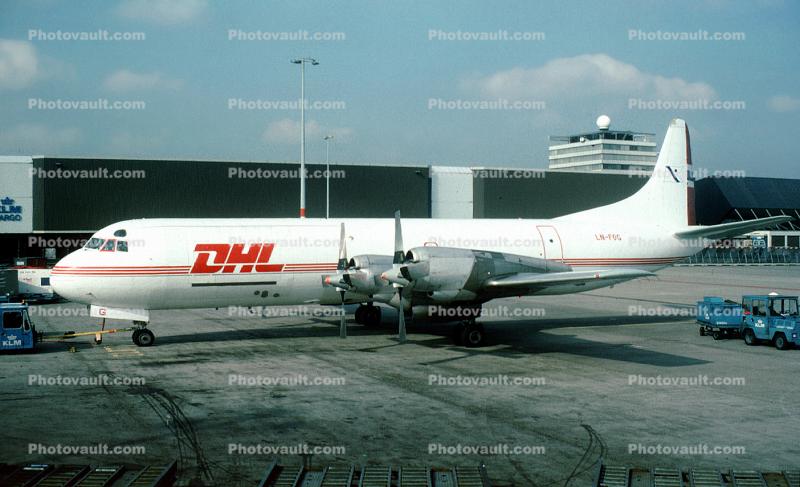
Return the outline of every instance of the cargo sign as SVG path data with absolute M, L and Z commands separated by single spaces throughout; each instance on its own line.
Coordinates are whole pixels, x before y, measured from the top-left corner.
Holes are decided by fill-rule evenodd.
M 0 221 L 11 222 L 18 222 L 22 221 L 23 206 L 15 204 L 15 200 L 7 196 L 0 200 Z

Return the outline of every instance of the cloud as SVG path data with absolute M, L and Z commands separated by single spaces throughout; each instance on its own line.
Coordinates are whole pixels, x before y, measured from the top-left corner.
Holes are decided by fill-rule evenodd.
M 767 106 L 772 111 L 782 113 L 800 110 L 800 98 L 798 98 L 786 95 L 777 95 L 770 97 L 767 101 Z
M 124 0 L 117 9 L 118 14 L 123 17 L 134 20 L 140 20 L 163 25 L 171 25 L 188 23 L 200 17 L 206 12 L 208 5 L 207 0 Z
M 123 131 L 112 134 L 108 142 L 108 150 L 113 154 L 120 156 L 145 156 L 149 153 L 152 153 L 152 149 L 162 147 L 164 140 L 163 134 L 153 136 L 151 135 L 136 134 L 129 131 Z
M 270 123 L 263 134 L 263 140 L 270 143 L 285 144 L 299 143 L 300 139 L 300 122 L 289 118 L 287 118 Z M 306 123 L 306 143 L 313 139 L 319 138 L 320 139 L 326 135 L 333 135 L 336 140 L 347 140 L 353 133 L 352 129 L 345 127 L 327 127 L 320 125 L 316 120 L 308 120 Z
M 643 72 L 635 66 L 621 61 L 601 53 L 554 59 L 539 67 L 531 68 L 518 67 L 508 70 L 500 71 L 487 76 L 463 80 L 461 86 L 464 90 L 477 92 L 486 97 L 513 99 L 532 99 L 539 100 L 592 97 L 613 95 L 638 96 L 649 99 L 692 100 L 700 98 L 709 99 L 717 98 L 715 91 L 708 83 L 698 82 L 689 82 L 680 78 L 671 78 L 656 74 Z
M 104 80 L 103 85 L 105 89 L 114 92 L 124 92 L 157 89 L 179 89 L 183 84 L 181 80 L 168 78 L 157 72 L 149 73 L 137 73 L 126 69 L 122 69 L 111 74 Z
M 27 87 L 35 81 L 39 74 L 39 62 L 37 54 L 33 45 L 27 41 L 0 39 L 0 89 L 19 89 Z
M 72 127 L 58 128 L 54 129 L 41 124 L 29 123 L 22 123 L 8 129 L 0 130 L 0 151 L 7 153 L 22 153 L 32 155 L 51 153 L 60 151 L 72 146 L 80 140 L 80 131 L 76 128 Z

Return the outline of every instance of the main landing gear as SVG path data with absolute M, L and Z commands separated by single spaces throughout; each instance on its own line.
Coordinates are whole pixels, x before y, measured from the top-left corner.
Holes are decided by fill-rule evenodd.
M 460 322 L 455 328 L 454 333 L 454 340 L 456 344 L 462 345 L 471 348 L 480 347 L 486 344 L 486 334 L 483 325 L 479 323 L 477 323 L 475 319 L 469 319 Z
M 359 305 L 355 312 L 355 319 L 356 323 L 368 326 L 369 327 L 377 327 L 381 322 L 381 309 L 370 302 L 368 305 Z
M 155 341 L 155 337 L 152 331 L 146 328 L 147 322 L 137 321 L 133 323 L 138 327 L 133 333 L 132 336 L 132 340 L 135 345 L 142 347 L 148 347 L 152 345 Z
M 465 319 L 458 323 L 454 329 L 454 341 L 457 345 L 461 345 L 472 348 L 486 345 L 486 333 L 482 324 L 476 322 L 475 318 Z M 359 305 L 355 312 L 355 319 L 356 323 L 371 327 L 377 327 L 381 322 L 381 308 L 370 303 L 365 305 Z

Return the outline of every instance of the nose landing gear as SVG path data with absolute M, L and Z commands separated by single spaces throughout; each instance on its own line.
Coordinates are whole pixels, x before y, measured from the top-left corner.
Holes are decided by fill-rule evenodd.
M 152 346 L 155 341 L 155 337 L 152 331 L 146 328 L 146 323 L 138 321 L 133 323 L 138 327 L 133 333 L 132 336 L 132 340 L 135 345 L 142 347 L 147 347 Z

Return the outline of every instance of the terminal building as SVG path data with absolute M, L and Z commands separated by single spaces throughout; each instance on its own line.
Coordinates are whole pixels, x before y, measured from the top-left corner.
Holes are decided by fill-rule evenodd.
M 550 170 L 559 171 L 599 172 L 614 174 L 650 174 L 655 166 L 658 154 L 654 138 L 656 134 L 627 131 L 610 130 L 610 117 L 603 115 L 597 118 L 597 130 L 590 132 L 564 136 L 551 136 L 548 157 Z

